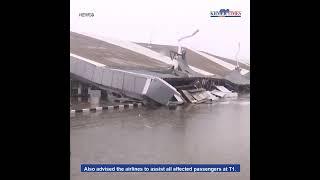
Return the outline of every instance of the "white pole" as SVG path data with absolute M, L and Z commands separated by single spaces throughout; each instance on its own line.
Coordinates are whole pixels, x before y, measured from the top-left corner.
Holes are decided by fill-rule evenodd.
M 182 41 L 184 39 L 189 38 L 193 36 L 200 31 L 198 29 L 190 35 L 182 37 L 183 38 L 178 39 L 178 54 L 181 54 L 182 52 L 180 41 Z
M 237 67 L 239 67 L 238 59 L 238 55 L 240 50 L 240 42 L 238 42 L 238 51 L 236 55 Z
M 153 30 L 151 30 L 149 36 L 149 43 L 147 47 L 151 48 L 152 47 L 151 44 L 152 40 L 152 36 Z

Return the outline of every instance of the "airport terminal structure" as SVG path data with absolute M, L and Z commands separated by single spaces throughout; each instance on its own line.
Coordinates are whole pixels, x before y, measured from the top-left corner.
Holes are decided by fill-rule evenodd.
M 155 104 L 168 106 L 186 103 L 200 103 L 210 101 L 214 101 L 220 98 L 236 97 L 241 94 L 250 92 L 250 66 L 246 64 L 230 59 L 218 56 L 205 52 L 185 47 L 132 42 L 103 37 L 82 33 L 70 32 L 70 96 L 82 96 L 85 94 L 92 97 L 103 96 L 140 102 L 144 104 Z

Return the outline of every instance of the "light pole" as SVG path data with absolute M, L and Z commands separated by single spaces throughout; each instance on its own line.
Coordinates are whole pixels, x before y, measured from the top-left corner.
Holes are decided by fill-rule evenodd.
M 238 49 L 235 59 L 236 57 L 237 64 L 238 69 L 239 68 L 238 57 L 238 55 L 240 51 L 240 42 L 238 42 Z
M 182 37 L 183 38 L 178 39 L 178 54 L 181 54 L 182 50 L 180 42 L 184 39 L 189 38 L 193 36 L 197 33 L 199 32 L 198 28 L 195 32 L 190 35 Z
M 182 37 L 179 39 L 178 40 L 178 50 L 177 55 L 176 53 L 172 59 L 173 61 L 173 67 L 176 71 L 178 68 L 179 64 L 178 59 L 177 61 L 179 55 L 182 55 L 182 48 L 180 42 L 184 39 L 189 38 L 193 36 L 197 33 L 199 32 L 198 28 L 195 32 L 190 35 Z

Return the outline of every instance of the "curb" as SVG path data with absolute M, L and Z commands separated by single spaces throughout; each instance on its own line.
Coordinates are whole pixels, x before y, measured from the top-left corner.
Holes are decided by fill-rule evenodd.
M 94 112 L 103 110 L 118 109 L 124 109 L 126 108 L 131 109 L 135 107 L 140 107 L 144 104 L 140 103 L 135 103 L 131 104 L 126 104 L 111 106 L 107 106 L 91 108 L 82 109 L 74 110 L 70 110 L 71 115 L 72 114 L 75 113 L 90 112 Z

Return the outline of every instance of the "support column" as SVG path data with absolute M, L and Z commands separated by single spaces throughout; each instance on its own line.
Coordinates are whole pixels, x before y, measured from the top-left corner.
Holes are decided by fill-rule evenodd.
M 101 95 L 101 91 L 99 90 L 88 90 L 89 95 L 90 97 L 90 101 L 91 107 L 95 107 L 99 106 L 100 102 Z
M 71 101 L 72 91 L 72 79 L 70 79 L 70 92 L 69 96 L 70 102 L 70 107 L 72 105 Z
M 82 95 L 82 85 L 79 81 L 78 83 L 78 101 L 81 101 L 82 99 L 80 95 Z
M 101 100 L 107 101 L 108 99 L 108 92 L 106 90 L 102 90 L 101 93 Z
M 80 82 L 79 81 L 78 88 L 78 95 L 81 95 L 82 91 L 82 86 Z

